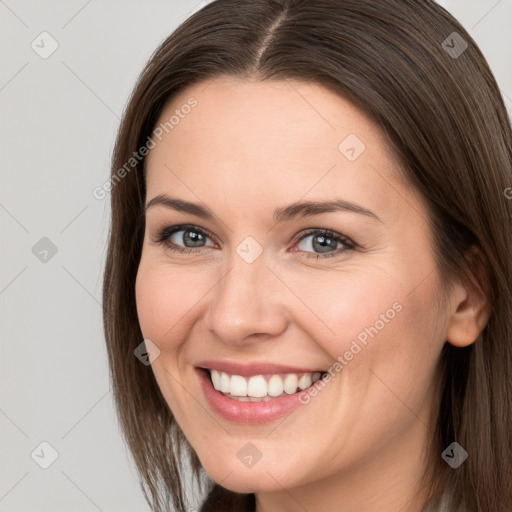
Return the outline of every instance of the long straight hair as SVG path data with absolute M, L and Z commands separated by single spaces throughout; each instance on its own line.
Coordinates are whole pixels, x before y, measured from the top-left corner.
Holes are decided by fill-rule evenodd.
M 176 422 L 157 385 L 151 368 L 140 363 L 133 352 L 143 339 L 138 321 L 134 290 L 144 231 L 143 207 L 146 193 L 143 158 L 121 176 L 119 171 L 148 140 L 166 103 L 179 91 L 195 83 L 223 76 L 262 80 L 295 79 L 322 85 L 347 99 L 376 121 L 401 164 L 406 182 L 420 192 L 427 202 L 438 273 L 448 288 L 454 281 L 474 277 L 467 256 L 472 248 L 479 249 L 481 270 L 488 284 L 492 315 L 477 341 L 465 348 L 456 348 L 446 342 L 439 363 L 441 374 L 440 408 L 435 412 L 437 427 L 432 437 L 425 483 L 432 491 L 431 505 L 438 507 L 442 496 L 450 496 L 449 509 L 488 512 L 512 510 L 511 486 L 512 436 L 512 256 L 511 251 L 512 139 L 510 122 L 500 91 L 484 57 L 470 35 L 448 12 L 431 0 L 215 0 L 183 22 L 156 50 L 142 72 L 125 109 L 112 158 L 111 222 L 103 288 L 104 327 L 116 410 L 123 432 L 138 471 L 144 496 L 154 511 L 167 511 L 170 503 L 181 512 L 190 507 L 184 489 L 187 460 L 197 482 L 212 491 L 202 510 L 240 511 L 254 506 L 254 495 L 240 495 L 222 488 L 208 478 Z M 453 470 L 441 457 L 441 452 L 456 440 L 470 455 L 461 466 Z

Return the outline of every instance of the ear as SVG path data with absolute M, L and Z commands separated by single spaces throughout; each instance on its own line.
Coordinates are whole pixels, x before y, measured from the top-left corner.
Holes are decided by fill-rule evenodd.
M 487 324 L 492 311 L 489 299 L 490 295 L 490 286 L 486 269 L 486 263 L 482 251 L 477 247 L 473 245 L 465 256 L 469 273 L 467 279 L 454 285 L 451 297 L 450 305 L 452 312 L 448 322 L 446 340 L 452 345 L 458 347 L 465 347 L 475 342 Z

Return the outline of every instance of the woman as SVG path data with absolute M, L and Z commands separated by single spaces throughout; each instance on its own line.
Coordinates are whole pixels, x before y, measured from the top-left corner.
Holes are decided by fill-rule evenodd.
M 154 53 L 140 77 L 125 112 L 116 143 L 111 176 L 112 221 L 104 284 L 104 321 L 112 380 L 120 423 L 139 472 L 144 492 L 153 510 L 192 510 L 185 492 L 189 462 L 200 488 L 204 484 L 208 493 L 200 511 L 441 511 L 505 511 L 511 509 L 512 386 L 509 371 L 512 357 L 511 230 L 512 138 L 510 123 L 497 84 L 481 52 L 462 26 L 433 1 L 375 0 L 215 0 L 184 22 Z

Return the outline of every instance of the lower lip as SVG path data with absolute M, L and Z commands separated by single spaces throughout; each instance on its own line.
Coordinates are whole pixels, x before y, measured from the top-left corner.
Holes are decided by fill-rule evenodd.
M 231 399 L 227 397 L 213 387 L 209 377 L 208 372 L 202 369 L 197 368 L 195 369 L 199 376 L 202 389 L 212 409 L 223 418 L 230 421 L 245 424 L 260 424 L 272 421 L 282 417 L 304 404 L 299 401 L 299 396 L 300 392 L 277 398 L 264 402 L 248 402 Z

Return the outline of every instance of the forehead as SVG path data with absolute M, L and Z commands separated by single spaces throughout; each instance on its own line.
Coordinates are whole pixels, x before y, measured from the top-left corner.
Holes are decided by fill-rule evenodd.
M 411 190 L 403 190 L 396 177 L 397 162 L 388 147 L 379 128 L 372 119 L 345 99 L 318 84 L 287 80 L 279 81 L 252 81 L 223 77 L 207 82 L 198 83 L 180 92 L 164 107 L 156 127 L 161 127 L 161 140 L 154 138 L 156 145 L 150 152 L 146 160 L 148 197 L 167 192 L 197 201 L 197 197 L 215 203 L 229 194 L 229 198 L 243 197 L 247 206 L 253 201 L 256 207 L 261 201 L 278 203 L 296 201 L 300 199 L 324 199 L 336 193 L 350 200 L 372 203 L 376 208 L 389 206 L 390 197 L 411 194 Z
M 338 152 L 339 136 L 354 134 L 370 143 L 380 142 L 378 133 L 372 133 L 375 123 L 349 102 L 318 84 L 287 80 L 279 81 L 250 81 L 221 76 L 209 82 L 196 84 L 182 91 L 166 105 L 157 124 L 165 127 L 165 123 L 174 117 L 174 123 L 163 136 L 170 148 L 180 149 L 183 139 L 198 146 L 214 142 L 220 152 L 224 149 L 235 157 L 239 155 L 237 148 L 245 147 L 245 153 L 252 146 L 254 153 L 263 156 L 270 154 L 275 158 L 284 153 L 288 159 L 290 150 L 311 161 L 317 156 L 308 154 L 311 149 L 330 149 Z M 186 106 L 193 101 L 197 103 L 192 109 Z M 257 144 L 265 142 L 260 148 Z

